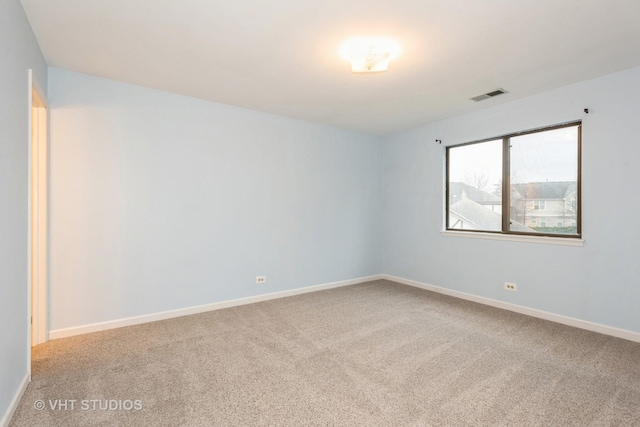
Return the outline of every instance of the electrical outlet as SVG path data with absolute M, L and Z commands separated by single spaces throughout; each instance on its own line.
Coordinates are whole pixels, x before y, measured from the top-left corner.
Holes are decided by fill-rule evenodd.
M 264 284 L 266 281 L 266 276 L 256 276 L 256 284 Z
M 512 291 L 517 291 L 517 286 L 515 283 L 505 282 L 504 281 L 504 286 L 505 290 Z

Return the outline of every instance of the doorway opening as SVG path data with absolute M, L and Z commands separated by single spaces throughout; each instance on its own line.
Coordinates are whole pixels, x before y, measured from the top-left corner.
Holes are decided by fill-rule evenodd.
M 29 70 L 29 110 L 30 114 L 29 163 L 29 267 L 29 315 L 30 347 L 46 342 L 48 338 L 48 239 L 49 217 L 49 179 L 48 120 L 48 106 L 46 97 L 40 86 L 33 76 L 32 70 Z

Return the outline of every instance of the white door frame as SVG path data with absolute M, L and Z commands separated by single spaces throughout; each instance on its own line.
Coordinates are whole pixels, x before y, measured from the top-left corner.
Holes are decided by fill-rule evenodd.
M 32 70 L 28 70 L 28 79 L 29 89 L 28 96 L 29 134 L 28 143 L 29 161 L 28 252 L 28 333 L 28 361 L 30 370 L 31 358 L 31 347 L 46 342 L 48 338 L 48 293 L 49 271 L 49 214 L 49 152 L 48 135 L 49 111 L 46 95 L 34 76 Z

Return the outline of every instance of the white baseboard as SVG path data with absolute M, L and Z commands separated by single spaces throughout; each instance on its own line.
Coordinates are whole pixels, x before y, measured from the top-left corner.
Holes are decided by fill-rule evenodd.
M 30 381 L 30 374 L 31 373 L 27 372 L 21 383 L 4 415 L 0 421 L 0 427 L 8 427 L 14 414 L 18 407 L 23 396 Z
M 112 329 L 140 324 L 211 311 L 286 297 L 340 287 L 352 285 L 370 281 L 383 279 L 383 275 L 373 275 L 354 279 L 329 283 L 307 287 L 231 300 L 173 310 L 157 313 L 126 318 L 80 326 L 68 328 L 53 330 L 49 332 L 49 339 L 56 339 Z
M 636 342 L 640 342 L 640 333 L 622 329 L 548 312 L 445 288 L 432 285 L 391 275 L 383 274 L 307 287 L 208 304 L 139 316 L 50 331 L 49 338 L 56 339 L 140 324 L 211 311 L 308 293 L 382 279 L 463 299 L 555 322 Z M 1 423 L 0 427 L 5 427 Z
M 530 308 L 502 301 L 496 300 L 428 284 L 416 281 L 385 274 L 383 278 L 387 280 L 410 286 L 435 292 L 470 301 L 503 309 L 514 312 L 531 316 L 582 329 L 600 333 L 636 342 L 640 342 L 640 333 L 604 325 L 540 310 Z

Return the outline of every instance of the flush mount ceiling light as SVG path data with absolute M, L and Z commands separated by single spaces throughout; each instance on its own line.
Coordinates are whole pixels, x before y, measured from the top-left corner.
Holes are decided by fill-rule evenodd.
M 352 72 L 357 73 L 371 73 L 387 71 L 388 67 L 389 61 L 395 59 L 400 54 L 400 47 L 396 42 L 388 38 L 376 37 L 357 37 L 348 40 L 342 44 L 340 51 L 340 55 L 351 63 Z

